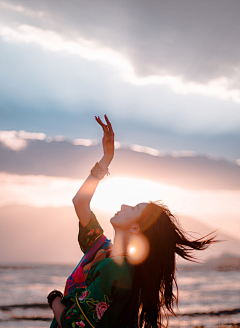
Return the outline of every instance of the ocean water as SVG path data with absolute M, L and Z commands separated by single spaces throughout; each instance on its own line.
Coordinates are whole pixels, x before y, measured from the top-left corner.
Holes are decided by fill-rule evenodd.
M 178 269 L 177 277 L 179 292 L 179 302 L 176 311 L 178 317 L 170 317 L 169 322 L 169 327 L 204 327 L 208 328 L 217 327 L 240 327 L 240 272 L 231 270 L 225 271 L 218 271 L 202 266 L 189 266 L 191 267 Z M 46 297 L 51 290 L 56 288 L 62 290 L 64 289 L 65 281 L 74 268 L 74 265 L 38 265 L 0 265 L 0 327 L 22 327 L 26 328 L 37 327 L 49 327 L 53 315 L 46 302 Z

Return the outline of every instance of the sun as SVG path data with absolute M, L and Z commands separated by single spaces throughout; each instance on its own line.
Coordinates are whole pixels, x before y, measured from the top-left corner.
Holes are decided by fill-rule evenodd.
M 128 178 L 129 177 L 118 177 L 114 178 L 110 178 L 103 181 L 98 185 L 98 188 L 95 193 L 92 200 L 92 206 L 100 209 L 106 211 L 113 212 L 120 208 L 122 204 L 133 205 L 142 202 L 146 202 L 163 198 L 166 189 L 161 184 L 148 180 Z

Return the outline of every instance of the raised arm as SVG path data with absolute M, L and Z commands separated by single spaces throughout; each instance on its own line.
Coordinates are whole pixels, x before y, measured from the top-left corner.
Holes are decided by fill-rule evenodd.
M 104 115 L 107 124 L 103 123 L 100 118 L 95 116 L 97 123 L 102 126 L 103 132 L 103 137 L 102 141 L 104 154 L 98 163 L 101 169 L 98 172 L 97 169 L 93 169 L 92 173 L 88 177 L 83 184 L 73 199 L 73 203 L 75 208 L 76 213 L 83 227 L 87 225 L 91 217 L 90 202 L 98 184 L 100 180 L 102 174 L 107 173 L 108 167 L 112 160 L 114 155 L 114 135 L 113 130 L 111 124 L 106 115 Z

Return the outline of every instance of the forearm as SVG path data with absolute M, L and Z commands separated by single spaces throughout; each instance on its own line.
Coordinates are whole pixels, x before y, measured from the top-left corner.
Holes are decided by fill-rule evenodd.
M 60 317 L 61 317 L 63 310 L 64 312 L 65 307 L 61 302 L 61 298 L 59 297 L 57 297 L 53 300 L 52 305 L 52 309 L 55 317 L 57 321 L 59 326 L 61 327 Z
M 99 180 L 95 177 L 90 174 L 81 187 L 73 199 L 73 203 L 75 208 L 75 210 L 80 221 L 82 226 L 86 226 L 91 218 L 90 202 L 97 187 L 99 182 Z M 112 161 L 112 157 L 106 155 L 105 154 L 99 162 L 100 167 L 104 170 L 107 170 L 109 165 Z
M 73 199 L 73 203 L 76 204 L 80 202 L 84 202 L 85 204 L 89 205 L 95 191 L 99 182 L 99 180 L 90 174 L 76 194 Z M 111 157 L 104 155 L 100 161 L 99 160 L 99 164 L 103 170 L 107 170 L 110 163 L 111 163 L 112 159 Z

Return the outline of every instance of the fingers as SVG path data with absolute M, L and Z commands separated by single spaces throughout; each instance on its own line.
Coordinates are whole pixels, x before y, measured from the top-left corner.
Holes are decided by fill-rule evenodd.
M 104 131 L 106 131 L 107 125 L 104 124 L 101 120 L 99 116 L 97 118 L 95 115 L 95 118 L 99 125 L 100 124 L 101 125 Z
M 105 120 L 107 123 L 107 125 L 109 129 L 109 131 L 113 133 L 112 125 L 111 124 L 106 114 L 104 116 Z
M 96 115 L 95 118 L 99 125 L 100 124 L 102 127 L 104 132 L 109 132 L 110 134 L 114 134 L 113 131 L 112 126 L 107 116 L 108 115 L 104 115 L 105 120 L 107 124 L 107 125 L 103 123 L 99 116 L 97 117 Z

